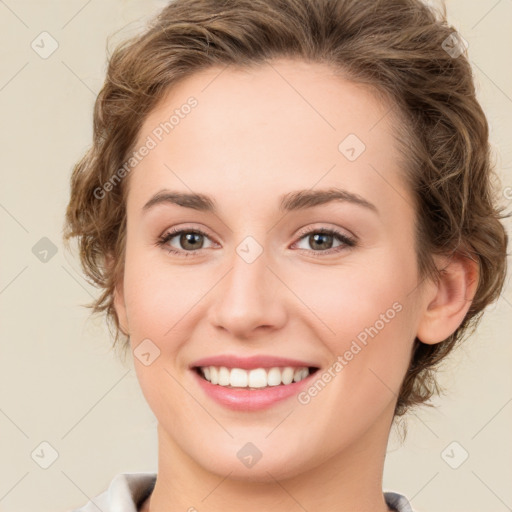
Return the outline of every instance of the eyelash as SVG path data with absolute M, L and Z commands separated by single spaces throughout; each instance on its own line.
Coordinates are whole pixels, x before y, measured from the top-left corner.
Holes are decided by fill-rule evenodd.
M 337 230 L 325 228 L 319 228 L 300 233 L 298 242 L 307 236 L 313 234 L 325 234 L 334 236 L 339 241 L 343 243 L 346 247 L 342 246 L 321 251 L 307 250 L 310 252 L 316 257 L 321 257 L 326 254 L 330 254 L 339 252 L 347 247 L 350 248 L 357 246 L 356 240 L 345 235 Z M 156 245 L 163 248 L 171 239 L 183 233 L 192 233 L 201 235 L 209 238 L 209 236 L 204 232 L 198 229 L 173 229 L 160 236 L 156 244 Z M 180 251 L 166 246 L 167 252 L 186 257 L 197 255 L 195 254 L 202 249 L 192 251 Z

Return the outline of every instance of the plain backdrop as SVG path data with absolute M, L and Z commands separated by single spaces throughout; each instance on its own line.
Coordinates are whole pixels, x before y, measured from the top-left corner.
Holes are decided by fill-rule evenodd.
M 110 335 L 102 319 L 91 319 L 84 305 L 97 293 L 82 277 L 77 257 L 64 251 L 61 236 L 72 166 L 91 143 L 93 102 L 104 80 L 108 38 L 110 47 L 143 29 L 144 23 L 166 3 L 154 0 L 0 0 L 0 109 L 1 115 L 0 260 L 0 512 L 55 512 L 75 509 L 106 489 L 114 476 L 120 472 L 157 471 L 156 421 L 139 388 L 130 358 L 124 365 L 112 351 Z M 417 512 L 504 512 L 512 509 L 512 346 L 511 341 L 512 293 L 509 284 L 496 305 L 490 307 L 476 333 L 446 363 L 439 377 L 448 390 L 447 396 L 433 400 L 437 408 L 419 410 L 407 417 L 408 435 L 403 445 L 393 430 L 384 474 L 384 488 L 406 494 Z M 502 179 L 503 204 L 512 207 L 512 143 L 512 0 L 447 0 L 449 20 L 467 40 L 480 100 L 489 119 L 496 162 Z

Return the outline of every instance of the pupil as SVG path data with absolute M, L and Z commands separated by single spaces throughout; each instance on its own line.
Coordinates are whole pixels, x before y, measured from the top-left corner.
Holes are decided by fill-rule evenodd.
M 316 246 L 314 245 L 318 243 L 317 242 L 319 237 L 321 238 L 321 240 L 325 238 L 323 237 L 327 237 L 331 242 L 327 248 L 330 248 L 330 245 L 332 245 L 332 239 L 333 235 L 331 235 L 323 233 L 318 233 L 310 236 L 314 239 L 313 240 L 312 246 Z M 322 243 L 320 240 L 320 248 L 322 248 Z M 325 239 L 324 242 L 325 244 Z
M 192 244 L 190 248 L 195 249 L 196 249 L 198 244 L 194 244 L 194 241 L 195 237 L 199 237 L 203 236 L 197 233 L 186 233 L 181 236 L 181 240 L 180 241 L 182 245 L 182 247 L 186 248 L 187 244 Z

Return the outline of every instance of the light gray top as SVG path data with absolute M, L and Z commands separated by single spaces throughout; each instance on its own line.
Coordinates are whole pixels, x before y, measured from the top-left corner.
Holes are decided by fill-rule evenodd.
M 103 512 L 139 512 L 139 508 L 152 491 L 156 481 L 156 473 L 144 472 L 146 473 L 123 473 L 116 475 L 109 485 L 108 489 L 80 508 L 71 512 L 98 512 L 98 508 Z M 392 492 L 383 492 L 387 505 L 397 512 L 413 512 L 408 500 L 402 495 Z

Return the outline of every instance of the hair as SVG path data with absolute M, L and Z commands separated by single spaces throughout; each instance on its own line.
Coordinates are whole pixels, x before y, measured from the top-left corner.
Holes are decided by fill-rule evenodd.
M 437 280 L 442 270 L 437 269 L 432 256 L 460 254 L 479 263 L 477 292 L 461 325 L 444 341 L 431 345 L 415 339 L 410 362 L 396 403 L 395 416 L 402 416 L 411 406 L 427 402 L 440 389 L 435 380 L 435 369 L 466 333 L 474 331 L 486 306 L 498 299 L 506 277 L 507 235 L 500 220 L 508 216 L 498 204 L 497 189 L 493 191 L 493 179 L 500 182 L 491 163 L 488 122 L 476 97 L 471 68 L 456 30 L 446 22 L 446 11 L 438 12 L 417 0 L 213 0 L 175 0 L 150 21 L 143 32 L 121 43 L 110 56 L 105 82 L 95 101 L 92 145 L 72 170 L 71 196 L 66 213 L 64 239 L 77 238 L 81 263 L 88 280 L 103 291 L 89 307 L 96 313 L 104 312 L 115 337 L 113 346 L 121 339 L 126 350 L 130 338 L 122 331 L 114 306 L 114 287 L 124 273 L 127 177 L 99 196 L 98 191 L 117 174 L 133 148 L 144 120 L 173 85 L 197 72 L 215 66 L 250 67 L 283 57 L 328 65 L 355 83 L 364 84 L 387 99 L 400 120 L 401 150 L 406 159 L 404 177 L 416 201 L 415 244 L 419 277 Z M 447 51 L 457 42 L 461 52 Z

